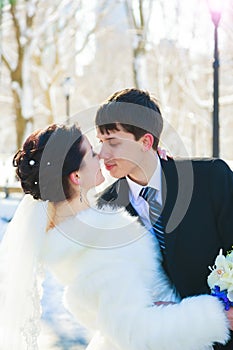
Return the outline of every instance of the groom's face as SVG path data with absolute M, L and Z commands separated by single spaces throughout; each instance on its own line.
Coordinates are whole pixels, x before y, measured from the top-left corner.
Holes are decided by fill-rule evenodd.
M 140 138 L 137 142 L 132 133 L 127 132 L 120 128 L 120 130 L 110 130 L 108 135 L 107 133 L 102 134 L 98 128 L 97 131 L 97 137 L 102 145 L 99 157 L 104 160 L 105 168 L 109 171 L 110 175 L 116 178 L 120 178 L 126 176 L 130 176 L 133 178 L 139 172 L 141 168 L 140 166 L 144 153 L 142 149 L 142 142 Z

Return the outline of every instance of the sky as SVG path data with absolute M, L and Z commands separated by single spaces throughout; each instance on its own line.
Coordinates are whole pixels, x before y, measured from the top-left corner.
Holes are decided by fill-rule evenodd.
M 180 0 L 180 5 L 178 11 L 176 5 L 177 1 L 171 0 L 164 0 L 163 2 L 165 16 L 164 16 L 159 2 L 155 1 L 153 2 L 152 21 L 151 20 L 152 25 L 156 26 L 156 32 L 157 42 L 161 38 L 165 38 L 176 39 L 181 47 L 189 48 L 199 53 L 207 50 L 213 45 L 214 31 L 214 26 L 212 22 L 208 4 L 208 0 Z M 209 0 L 222 5 L 222 17 L 219 26 L 219 44 L 223 43 L 225 39 L 224 31 L 222 27 L 230 27 L 229 19 L 228 18 L 230 9 L 233 10 L 233 2 L 230 0 Z M 179 14 L 179 20 L 177 24 L 177 10 Z M 195 33 L 195 39 L 193 39 L 193 33 Z M 151 31 L 153 34 L 153 30 L 151 27 Z

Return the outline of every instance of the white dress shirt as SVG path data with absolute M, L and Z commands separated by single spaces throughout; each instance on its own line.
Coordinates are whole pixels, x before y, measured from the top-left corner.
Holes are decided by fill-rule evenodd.
M 129 187 L 129 198 L 132 205 L 139 215 L 147 229 L 151 229 L 151 225 L 149 217 L 149 206 L 148 204 L 139 194 L 142 188 L 147 187 L 152 187 L 156 189 L 157 190 L 156 195 L 156 199 L 162 206 L 162 170 L 160 160 L 158 156 L 159 155 L 156 155 L 157 159 L 157 166 L 151 178 L 146 186 L 143 186 L 138 184 L 133 181 L 128 177 L 126 177 Z

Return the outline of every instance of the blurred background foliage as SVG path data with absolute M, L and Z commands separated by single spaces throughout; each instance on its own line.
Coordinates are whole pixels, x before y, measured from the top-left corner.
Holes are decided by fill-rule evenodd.
M 189 156 L 212 156 L 213 67 L 214 28 L 206 1 L 200 0 L 129 0 L 10 0 L 1 0 L 0 27 L 0 154 L 9 154 L 17 149 L 30 131 L 53 122 L 63 122 L 70 116 L 92 107 L 94 115 L 95 107 L 115 91 L 127 87 L 138 87 L 152 92 L 159 102 L 166 123 L 161 144 L 174 155 L 183 155 L 184 144 Z M 220 76 L 220 156 L 227 159 L 233 159 L 232 134 L 233 120 L 232 116 L 233 96 L 233 1 L 225 0 L 219 30 Z M 89 118 L 83 111 L 83 119 Z M 64 86 L 68 80 L 71 86 Z

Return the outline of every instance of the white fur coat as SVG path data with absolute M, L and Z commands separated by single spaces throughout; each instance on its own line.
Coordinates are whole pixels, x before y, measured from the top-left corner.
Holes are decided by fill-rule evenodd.
M 178 297 L 163 272 L 161 266 L 161 257 L 158 246 L 152 235 L 133 218 L 123 211 L 113 213 L 108 207 L 102 210 L 89 209 L 79 214 L 74 218 L 66 221 L 47 233 L 43 253 L 43 258 L 50 269 L 66 287 L 66 302 L 69 309 L 84 326 L 96 331 L 96 335 L 89 345 L 87 350 L 199 350 L 210 349 L 214 342 L 226 343 L 229 335 L 226 318 L 222 305 L 216 298 L 206 295 L 188 298 L 180 302 Z M 177 301 L 177 304 L 165 306 L 154 306 L 154 301 Z

